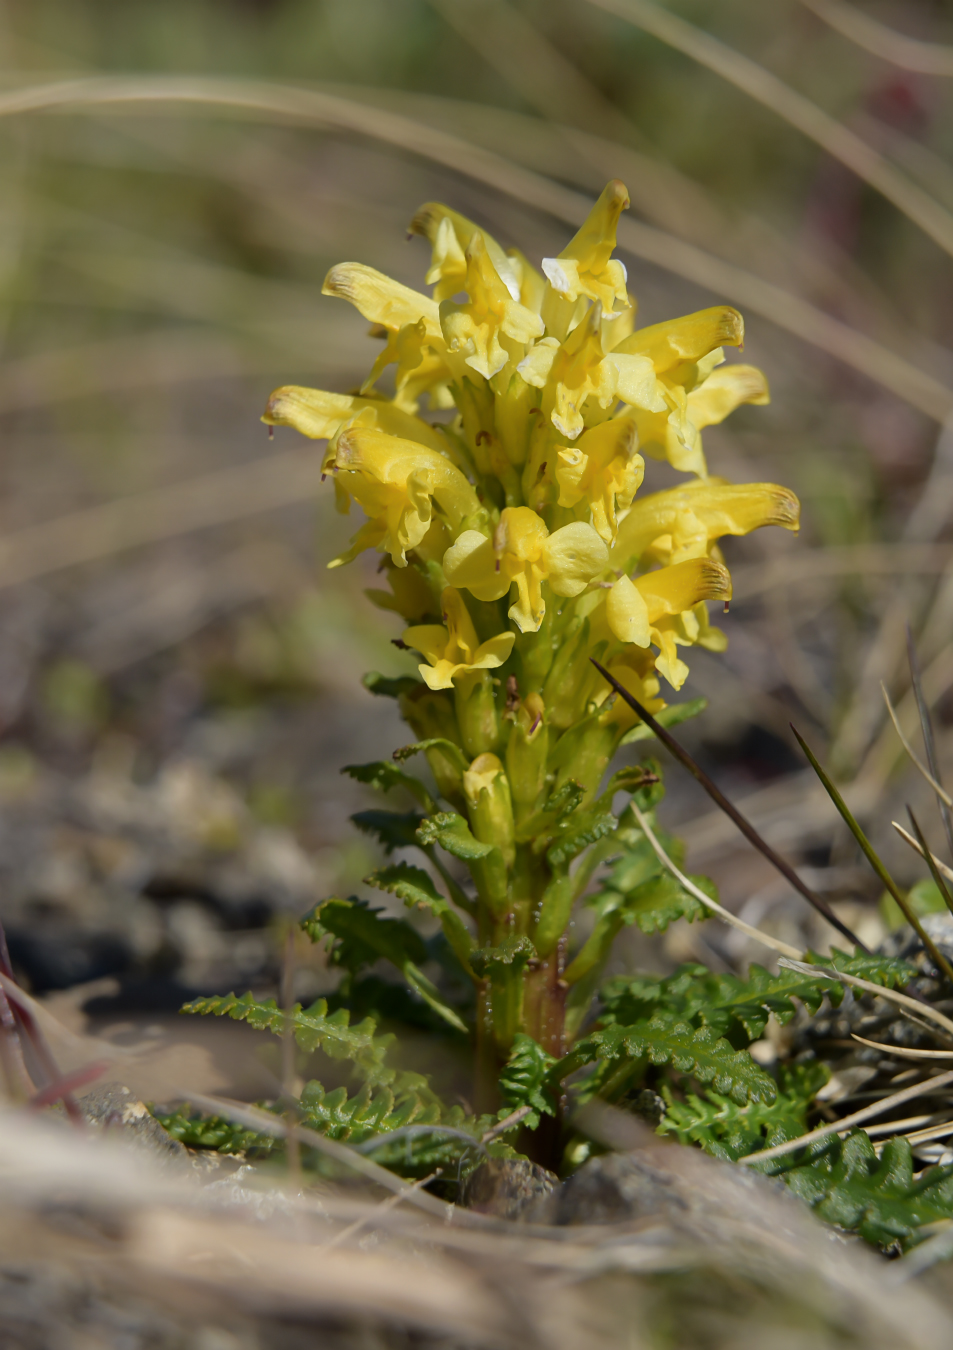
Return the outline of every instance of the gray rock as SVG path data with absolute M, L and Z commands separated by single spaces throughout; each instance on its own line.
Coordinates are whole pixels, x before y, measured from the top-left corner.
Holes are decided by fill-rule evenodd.
M 554 1195 L 547 1206 L 545 1217 L 558 1225 L 616 1223 L 649 1217 L 665 1218 L 684 1217 L 688 1210 L 687 1202 L 670 1175 L 642 1152 L 608 1154 L 589 1159 Z
M 500 1219 L 515 1220 L 528 1218 L 531 1210 L 534 1216 L 541 1202 L 545 1202 L 559 1184 L 558 1178 L 546 1169 L 526 1159 L 507 1159 L 487 1158 L 475 1169 L 466 1183 L 464 1202 L 468 1208 Z
M 119 1133 L 124 1141 L 166 1163 L 189 1163 L 188 1151 L 181 1142 L 170 1135 L 132 1090 L 118 1083 L 108 1083 L 99 1086 L 81 1098 L 79 1103 L 87 1121 L 99 1130 Z

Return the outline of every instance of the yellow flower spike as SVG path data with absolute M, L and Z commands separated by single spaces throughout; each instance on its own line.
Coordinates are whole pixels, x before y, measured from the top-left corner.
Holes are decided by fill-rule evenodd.
M 493 263 L 482 235 L 475 232 L 468 245 L 466 287 L 468 301 L 464 305 L 445 299 L 439 308 L 444 337 L 451 352 L 462 352 L 465 363 L 488 380 L 500 372 L 512 357 L 522 358 L 524 345 L 543 335 L 543 323 L 539 316 L 514 299 Z
M 478 599 L 488 601 L 503 598 L 515 583 L 517 596 L 508 614 L 522 632 L 537 632 L 546 612 L 541 587 L 546 580 L 558 596 L 577 596 L 606 566 L 609 551 L 592 526 L 575 521 L 549 534 L 543 522 L 529 507 L 504 508 L 492 540 L 475 531 L 464 531 L 443 558 L 444 573 L 451 585 L 470 590 Z
M 438 303 L 467 288 L 467 250 L 474 236 L 480 234 L 494 268 L 514 300 L 521 300 L 520 255 L 507 255 L 493 237 L 473 222 L 441 203 L 429 202 L 419 208 L 409 226 L 410 232 L 425 237 L 432 246 L 432 263 L 426 277 L 427 284 L 436 286 L 434 298 Z
M 716 348 L 727 345 L 743 347 L 744 327 L 742 316 L 730 306 L 718 306 L 638 330 L 620 344 L 615 351 L 646 356 L 651 360 L 657 374 L 662 375 L 685 362 L 697 362 Z
M 616 245 L 617 228 L 620 215 L 630 204 L 628 191 L 619 180 L 612 180 L 603 191 L 580 230 L 556 258 L 543 259 L 542 268 L 553 289 L 562 299 L 574 302 L 583 296 L 600 303 L 607 314 L 617 307 L 624 308 L 629 304 L 626 288 L 626 271 L 623 263 L 611 257 Z
M 359 416 L 382 431 L 414 442 L 444 454 L 448 452 L 448 441 L 440 430 L 387 400 L 340 394 L 296 386 L 284 386 L 274 391 L 269 398 L 262 421 L 269 425 L 290 426 L 312 439 L 331 439 L 349 423 Z
M 583 433 L 576 446 L 558 449 L 555 477 L 560 490 L 558 505 L 573 508 L 585 500 L 591 512 L 593 527 L 604 541 L 611 545 L 616 537 L 620 517 L 628 511 L 641 484 L 644 472 L 644 461 L 636 451 L 637 437 L 635 422 L 630 418 L 614 418 Z
M 394 331 L 423 319 L 427 338 L 441 342 L 442 338 L 438 305 L 430 298 L 399 283 L 370 267 L 355 262 L 345 262 L 332 267 L 325 278 L 322 289 L 323 294 L 343 298 L 351 302 L 366 319 Z
M 499 634 L 481 645 L 462 596 L 457 589 L 448 586 L 442 593 L 442 606 L 445 625 L 417 625 L 404 630 L 403 641 L 422 655 L 427 663 L 419 666 L 420 675 L 431 690 L 451 689 L 456 677 L 474 671 L 498 668 L 509 658 L 516 636 L 511 632 Z
M 457 530 L 465 517 L 479 510 L 478 498 L 464 476 L 449 460 L 424 446 L 383 433 L 367 425 L 355 424 L 340 433 L 335 449 L 334 464 L 337 484 L 361 505 L 369 519 L 352 542 L 351 549 L 328 565 L 334 567 L 353 559 L 361 550 L 375 546 L 389 553 L 396 566 L 407 566 L 406 552 L 419 546 L 436 523 L 431 502 L 435 500 L 451 528 Z
M 622 523 L 610 559 L 612 567 L 627 569 L 646 553 L 660 537 L 671 536 L 672 560 L 678 562 L 689 556 L 704 556 L 714 541 L 726 535 L 746 535 L 763 526 L 774 525 L 793 531 L 798 529 L 800 504 L 792 491 L 779 485 L 760 483 L 735 485 L 695 481 L 688 485 L 638 498 Z

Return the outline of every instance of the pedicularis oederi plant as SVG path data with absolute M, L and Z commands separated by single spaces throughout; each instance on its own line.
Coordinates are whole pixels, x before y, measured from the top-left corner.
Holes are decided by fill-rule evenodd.
M 724 650 L 727 637 L 709 621 L 709 602 L 728 602 L 732 586 L 718 540 L 769 525 L 796 530 L 799 502 L 787 488 L 768 483 L 734 484 L 708 474 L 701 433 L 744 403 L 767 403 L 768 385 L 759 370 L 724 356 L 743 342 L 743 318 L 727 305 L 640 328 L 623 264 L 612 256 L 627 189 L 614 180 L 561 253 L 537 266 L 446 206 L 428 202 L 410 224 L 430 244 L 429 297 L 354 261 L 332 267 L 323 293 L 350 301 L 368 321 L 380 350 L 358 394 L 288 386 L 271 395 L 264 419 L 325 443 L 322 468 L 341 512 L 358 507 L 365 518 L 334 569 L 373 549 L 383 583 L 368 598 L 403 621 L 398 642 L 418 655 L 418 677 L 367 676 L 370 692 L 395 697 L 415 740 L 379 762 L 345 770 L 380 790 L 404 792 L 402 810 L 363 812 L 355 823 L 378 836 L 386 851 L 420 849 L 425 867 L 401 860 L 372 873 L 367 883 L 440 920 L 436 939 L 363 899 L 332 898 L 317 906 L 302 925 L 346 973 L 334 1012 L 323 1002 L 289 1012 L 247 997 L 198 1001 L 193 1010 L 230 1013 L 278 1031 L 293 1026 L 300 1044 L 351 1059 L 364 1086 L 354 1098 L 309 1083 L 298 1107 L 312 1127 L 357 1141 L 417 1120 L 479 1135 L 523 1104 L 522 1134 L 548 1114 L 550 1141 L 568 1075 L 582 1092 L 620 1101 L 659 1064 L 716 1088 L 738 1103 L 775 1101 L 776 1085 L 744 1049 L 751 1037 L 673 1003 L 671 991 L 603 989 L 599 1021 L 586 1025 L 612 942 L 626 924 L 651 932 L 706 912 L 650 847 L 642 823 L 649 822 L 676 863 L 680 846 L 655 825 L 653 809 L 662 792 L 654 760 L 606 773 L 618 749 L 651 735 L 591 663 L 593 657 L 667 726 L 698 710 L 698 703 L 665 704 L 686 683 L 688 649 Z M 476 1118 L 440 1103 L 423 1079 L 387 1068 L 379 1016 L 400 1019 L 402 1007 L 474 1045 Z M 644 493 L 645 458 L 666 461 L 685 478 L 673 489 Z M 365 972 L 383 957 L 402 973 L 413 998 Z M 431 786 L 400 767 L 419 753 L 430 764 Z M 434 1141 L 410 1168 L 430 1166 L 439 1149 Z

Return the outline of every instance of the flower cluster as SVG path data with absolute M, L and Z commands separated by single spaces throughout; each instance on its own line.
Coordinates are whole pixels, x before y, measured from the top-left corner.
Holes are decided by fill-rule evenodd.
M 353 303 L 385 344 L 359 394 L 341 395 L 294 386 L 273 393 L 264 419 L 328 441 L 324 464 L 343 512 L 356 500 L 368 519 L 334 567 L 373 547 L 385 555 L 391 590 L 370 597 L 410 623 L 402 639 L 423 657 L 420 670 L 426 691 L 453 691 L 456 703 L 437 712 L 425 697 L 411 722 L 430 734 L 456 714 L 461 745 L 474 753 L 494 752 L 506 740 L 515 701 L 537 696 L 541 720 L 561 732 L 590 712 L 621 735 L 634 718 L 599 690 L 586 658 L 594 654 L 653 711 L 661 707 L 659 675 L 677 691 L 689 672 L 677 649 L 698 645 L 720 651 L 726 638 L 708 622 L 707 600 L 728 601 L 732 583 L 718 551 L 718 538 L 773 524 L 796 530 L 799 505 L 790 490 L 770 484 L 733 485 L 708 476 L 700 433 L 743 403 L 767 403 L 766 379 L 753 366 L 725 362 L 724 347 L 743 345 L 743 320 L 732 307 L 721 306 L 639 329 L 623 263 L 613 257 L 619 213 L 629 205 L 625 187 L 615 180 L 606 187 L 581 229 L 556 258 L 543 259 L 540 272 L 517 250 L 506 251 L 474 223 L 436 202 L 421 207 L 410 227 L 430 242 L 432 300 L 357 262 L 332 267 L 323 291 Z M 683 487 L 638 497 L 646 453 L 691 476 Z M 454 408 L 455 418 L 428 422 L 417 411 L 424 395 L 437 414 Z M 376 383 L 393 366 L 394 396 L 383 396 Z
M 438 911 L 454 950 L 478 986 L 481 1014 L 501 1055 L 522 1030 L 556 1053 L 565 1043 L 564 992 L 597 958 L 569 961 L 566 926 L 592 872 L 570 863 L 618 822 L 595 797 L 609 761 L 638 720 L 592 666 L 594 656 L 653 713 L 664 707 L 661 680 L 678 691 L 689 673 L 682 654 L 695 645 L 721 651 L 726 637 L 709 623 L 708 601 L 728 601 L 732 587 L 717 541 L 770 524 L 797 529 L 799 503 L 789 490 L 770 484 L 735 485 L 708 476 L 701 433 L 741 404 L 768 401 L 766 379 L 753 367 L 725 361 L 724 348 L 743 344 L 743 319 L 727 305 L 639 329 L 623 263 L 612 257 L 627 189 L 613 180 L 561 254 L 536 266 L 448 207 L 429 202 L 414 217 L 410 229 L 430 242 L 432 299 L 354 261 L 332 267 L 323 289 L 354 304 L 383 345 L 363 386 L 350 395 L 286 386 L 272 394 L 264 419 L 327 442 L 322 464 L 343 513 L 356 501 L 367 518 L 332 568 L 376 549 L 388 586 L 367 592 L 375 603 L 405 620 L 401 642 L 419 655 L 419 680 L 382 681 L 394 692 L 424 754 L 450 811 L 429 816 L 415 838 L 436 867 L 435 844 L 467 863 L 477 896 L 453 889 L 451 901 L 475 922 L 473 935 L 442 899 Z M 662 459 L 687 476 L 680 486 L 640 496 L 645 455 Z M 392 883 L 417 903 L 427 889 L 407 889 L 406 878 Z M 434 807 L 426 787 L 400 779 Z M 393 781 L 383 771 L 365 765 L 373 781 Z M 378 387 L 387 372 L 392 394 Z

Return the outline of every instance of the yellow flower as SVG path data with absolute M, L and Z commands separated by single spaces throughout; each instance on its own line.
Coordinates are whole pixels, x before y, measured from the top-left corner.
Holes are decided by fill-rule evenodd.
M 360 552 L 373 546 L 389 554 L 397 567 L 407 566 L 406 552 L 420 546 L 435 520 L 433 509 L 434 500 L 451 530 L 459 529 L 465 517 L 478 511 L 479 503 L 473 490 L 462 473 L 443 456 L 422 445 L 387 434 L 365 425 L 353 424 L 339 435 L 334 452 L 335 484 L 346 506 L 352 496 L 370 518 L 354 538 L 350 549 L 330 564 L 333 568 L 353 559 Z
M 537 632 L 545 613 L 541 585 L 546 580 L 557 595 L 569 597 L 580 594 L 594 577 L 605 568 L 609 554 L 605 544 L 591 526 L 582 522 L 571 523 L 550 534 L 535 512 L 526 507 L 504 508 L 492 540 L 475 530 L 464 531 L 443 557 L 444 574 L 451 585 L 467 588 L 481 601 L 501 599 L 515 583 L 517 596 L 508 613 L 522 632 Z
M 361 395 L 367 395 L 371 392 L 378 378 L 389 365 L 396 364 L 394 406 L 415 414 L 421 394 L 429 391 L 431 407 L 442 408 L 453 407 L 453 401 L 448 388 L 452 374 L 444 358 L 443 343 L 438 351 L 426 334 L 426 321 L 422 318 L 415 323 L 409 323 L 396 330 L 391 330 L 381 325 L 375 328 L 386 340 L 384 348 L 375 361 L 370 373 L 361 387 Z
M 501 371 L 510 359 L 522 357 L 526 344 L 543 334 L 543 324 L 538 315 L 515 299 L 492 262 L 483 235 L 477 232 L 472 235 L 466 250 L 467 271 L 465 285 L 468 301 L 464 304 L 444 299 L 439 308 L 444 337 L 450 352 L 462 352 L 465 364 L 488 380 Z
M 677 657 L 676 645 L 689 645 L 703 636 L 714 644 L 721 639 L 711 636 L 719 630 L 708 630 L 706 611 L 704 630 L 696 608 L 706 599 L 727 600 L 731 597 L 731 577 L 723 565 L 708 558 L 693 559 L 648 573 L 633 580 L 623 574 L 608 592 L 605 607 L 605 619 L 613 635 L 620 641 L 644 648 L 653 643 L 661 649 L 654 665 L 676 690 L 680 688 L 688 674 L 688 667 Z M 692 612 L 686 622 L 685 611 Z
M 409 226 L 410 232 L 424 236 L 432 245 L 432 264 L 425 278 L 428 285 L 435 285 L 434 300 L 439 302 L 467 289 L 468 267 L 466 252 L 474 236 L 480 234 L 492 265 L 514 300 L 521 300 L 521 267 L 517 258 L 509 257 L 492 237 L 470 220 L 440 203 L 432 202 L 423 205 L 416 213 Z
M 333 393 L 305 387 L 284 386 L 271 393 L 262 421 L 270 425 L 289 425 L 311 439 L 330 439 L 358 417 L 367 425 L 446 454 L 451 445 L 440 430 L 386 400 Z
M 374 269 L 359 263 L 347 262 L 332 267 L 325 278 L 322 289 L 323 294 L 348 299 L 367 320 L 395 332 L 408 324 L 414 324 L 423 319 L 427 338 L 442 342 L 438 305 L 428 297 L 396 282 Z
M 703 376 L 702 381 L 689 390 L 677 383 L 666 386 L 666 397 L 669 407 L 669 414 L 640 413 L 638 421 L 641 448 L 654 459 L 666 459 L 679 471 L 706 477 L 707 471 L 700 432 L 703 428 L 720 422 L 743 403 L 763 405 L 771 401 L 767 382 L 762 372 L 751 366 L 740 364 L 727 365 L 705 374 L 703 361 L 696 367 Z M 720 360 L 720 348 L 715 353 Z
M 595 304 L 562 344 L 548 335 L 536 344 L 519 365 L 518 372 L 528 384 L 544 389 L 542 404 L 544 413 L 563 436 L 575 441 L 585 428 L 583 409 L 587 399 L 591 396 L 606 410 L 619 399 L 642 408 L 663 412 L 668 407 L 656 388 L 658 383 L 651 360 L 645 356 L 613 353 L 606 355 L 602 346 L 601 330 L 602 308 Z
M 616 245 L 617 228 L 620 215 L 630 204 L 628 191 L 619 180 L 612 180 L 603 191 L 580 230 L 556 258 L 543 259 L 542 268 L 552 288 L 562 299 L 575 302 L 584 297 L 599 302 L 608 314 L 617 306 L 624 309 L 629 303 L 626 288 L 626 272 L 623 262 L 611 257 Z
M 643 478 L 644 461 L 636 451 L 637 438 L 635 422 L 626 416 L 605 422 L 583 433 L 576 446 L 559 448 L 555 476 L 560 491 L 558 505 L 571 508 L 586 500 L 592 514 L 592 524 L 602 539 L 610 546 L 616 538 L 619 518 L 629 510 Z
M 773 524 L 796 532 L 799 522 L 799 503 L 792 491 L 779 485 L 760 483 L 734 485 L 696 480 L 684 486 L 642 497 L 634 504 L 622 523 L 611 556 L 612 566 L 627 570 L 651 549 L 654 560 L 674 563 L 707 555 L 713 542 L 726 535 L 744 535 L 764 526 Z
M 442 593 L 442 608 L 445 625 L 417 625 L 404 630 L 403 642 L 420 652 L 428 663 L 419 665 L 420 674 L 431 690 L 450 689 L 456 677 L 472 671 L 498 668 L 509 658 L 516 636 L 511 632 L 499 634 L 481 645 L 463 599 L 458 590 L 448 587 Z

